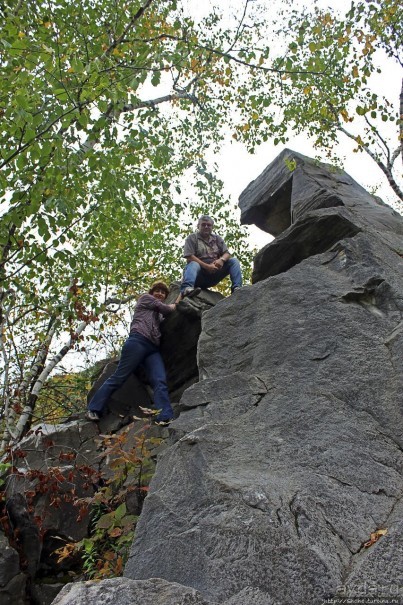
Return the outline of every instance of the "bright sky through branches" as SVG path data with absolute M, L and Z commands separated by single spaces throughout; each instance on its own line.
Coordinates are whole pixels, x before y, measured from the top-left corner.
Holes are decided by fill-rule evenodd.
M 228 140 L 219 156 L 214 158 L 219 167 L 219 175 L 224 183 L 225 192 L 235 203 L 245 187 L 262 172 L 267 165 L 282 151 L 284 145 L 275 146 L 271 141 L 259 146 L 254 154 L 248 153 L 243 144 L 231 139 L 231 133 L 228 133 Z M 365 188 L 374 192 L 390 204 L 395 201 L 389 186 L 381 171 L 377 169 L 373 161 L 362 152 L 353 153 L 356 144 L 340 135 L 340 142 L 336 151 L 343 164 L 346 171 Z M 401 79 L 399 68 L 392 60 L 383 58 L 380 64 L 383 73 L 371 76 L 371 87 L 386 96 L 396 106 L 399 96 Z M 193 16 L 194 20 L 200 20 L 208 14 L 214 6 L 222 9 L 223 3 L 212 0 L 182 0 L 183 9 Z M 318 152 L 305 135 L 300 135 L 289 140 L 287 147 L 311 157 L 318 157 Z M 287 6 L 282 0 L 253 0 L 250 4 L 253 10 L 267 10 L 268 19 L 273 19 L 275 12 Z M 234 16 L 241 17 L 246 0 L 226 0 L 227 27 L 235 25 Z M 316 4 L 324 10 L 328 7 L 342 15 L 348 11 L 351 5 L 351 0 L 318 0 Z M 251 242 L 259 248 L 272 239 L 269 235 L 262 233 L 259 229 L 251 227 Z M 293 8 L 312 8 L 314 3 L 304 0 L 293 0 Z M 268 44 L 275 50 L 277 41 Z M 325 162 L 324 152 L 320 155 Z

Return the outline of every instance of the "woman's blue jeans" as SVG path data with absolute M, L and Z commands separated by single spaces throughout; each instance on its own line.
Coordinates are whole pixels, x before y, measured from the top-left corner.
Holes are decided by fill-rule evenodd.
M 187 264 L 185 268 L 181 285 L 181 293 L 187 288 L 201 287 L 203 289 L 216 285 L 228 275 L 230 276 L 232 287 L 232 291 L 236 288 L 242 286 L 242 275 L 240 265 L 238 259 L 232 257 L 224 263 L 222 268 L 212 273 L 205 271 L 196 261 L 192 261 Z
M 118 366 L 114 374 L 109 377 L 97 391 L 88 406 L 89 410 L 96 412 L 101 415 L 104 410 L 108 400 L 111 396 L 142 363 L 154 392 L 154 405 L 156 409 L 162 409 L 157 419 L 162 420 L 172 419 L 173 413 L 170 401 L 167 385 L 165 367 L 158 347 L 142 335 L 138 333 L 131 333 L 124 344 L 122 350 Z

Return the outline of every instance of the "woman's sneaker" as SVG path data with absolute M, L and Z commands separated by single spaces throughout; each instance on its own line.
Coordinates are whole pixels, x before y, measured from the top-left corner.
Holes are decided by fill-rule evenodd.
M 160 426 L 168 426 L 174 419 L 173 417 L 169 418 L 158 418 L 158 415 L 154 420 L 155 425 Z
M 95 422 L 100 420 L 100 417 L 98 413 L 94 411 L 88 410 L 85 415 L 85 417 L 86 419 L 91 421 L 95 421 Z
M 151 416 L 159 414 L 159 413 L 161 410 L 139 406 L 139 408 L 144 415 L 147 416 Z

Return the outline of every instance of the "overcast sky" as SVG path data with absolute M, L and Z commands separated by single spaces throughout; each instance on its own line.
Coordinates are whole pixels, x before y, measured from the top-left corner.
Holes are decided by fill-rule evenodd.
M 228 144 L 224 146 L 222 153 L 215 158 L 219 168 L 219 175 L 224 183 L 225 192 L 235 203 L 238 199 L 240 194 L 252 180 L 256 178 L 264 169 L 282 150 L 284 146 L 276 146 L 269 142 L 260 146 L 253 155 L 248 153 L 242 144 L 235 141 L 229 136 Z M 357 181 L 366 188 L 372 190 L 377 187 L 376 193 L 386 201 L 394 199 L 390 189 L 382 172 L 377 168 L 372 160 L 362 153 L 353 153 L 354 143 L 340 134 L 340 144 L 338 152 L 344 159 L 344 169 Z M 382 74 L 373 82 L 395 105 L 398 101 L 401 83 L 401 75 L 398 67 L 391 61 L 385 61 L 382 66 Z M 224 3 L 227 8 L 228 21 L 231 22 L 231 14 L 236 10 L 240 15 L 244 4 L 244 0 L 222 0 L 218 3 L 213 0 L 182 0 L 184 5 L 196 19 L 204 16 L 214 4 L 222 7 Z M 314 157 L 318 154 L 306 136 L 300 135 L 289 140 L 287 147 L 306 155 Z M 319 0 L 318 4 L 322 7 L 329 7 L 342 13 L 348 10 L 351 5 L 351 0 Z M 259 230 L 251 228 L 251 241 L 259 247 L 270 241 L 270 237 Z M 254 0 L 270 9 L 271 15 L 276 5 L 281 4 L 281 0 Z M 293 0 L 293 7 L 313 4 L 305 0 Z

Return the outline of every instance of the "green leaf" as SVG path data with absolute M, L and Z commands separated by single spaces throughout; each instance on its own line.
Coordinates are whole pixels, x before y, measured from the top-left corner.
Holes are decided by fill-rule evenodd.
M 127 504 L 123 503 L 115 510 L 114 514 L 116 521 L 120 522 L 124 516 L 125 516 L 127 511 L 126 505 Z

